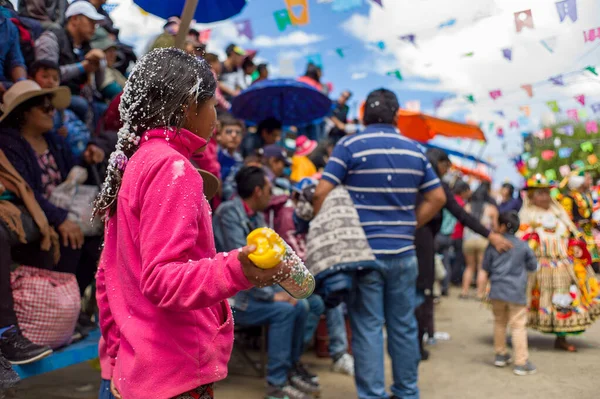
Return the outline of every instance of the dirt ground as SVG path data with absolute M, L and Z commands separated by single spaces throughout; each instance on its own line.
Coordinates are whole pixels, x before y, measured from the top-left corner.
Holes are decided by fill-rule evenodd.
M 584 334 L 570 339 L 580 350 L 576 354 L 554 351 L 553 346 L 553 336 L 529 332 L 530 360 L 537 366 L 539 371 L 537 375 L 525 377 L 514 376 L 510 368 L 498 369 L 493 367 L 492 332 L 492 312 L 477 302 L 457 300 L 455 292 L 436 307 L 436 330 L 447 332 L 451 335 L 450 341 L 440 341 L 429 348 L 431 352 L 430 360 L 420 364 L 420 386 L 423 399 L 555 399 L 594 399 L 600 397 L 600 322 L 596 324 Z M 65 398 L 84 399 L 95 399 L 100 381 L 99 373 L 87 363 L 22 381 L 15 391 L 5 394 L 7 398 L 32 399 L 61 399 Z M 320 376 L 323 390 L 322 399 L 348 399 L 356 397 L 353 381 L 350 377 L 334 374 L 329 371 L 330 361 L 316 358 L 313 354 L 307 354 L 303 360 Z M 218 384 L 215 391 L 217 399 L 261 399 L 264 392 L 264 381 L 255 377 L 232 375 L 227 380 Z M 389 380 L 391 374 L 389 363 L 385 371 Z

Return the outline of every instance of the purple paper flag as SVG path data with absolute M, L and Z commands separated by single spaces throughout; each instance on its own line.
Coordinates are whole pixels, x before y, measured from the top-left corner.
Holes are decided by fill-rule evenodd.
M 408 34 L 410 35 L 399 36 L 400 40 L 406 41 L 412 44 L 412 45 L 416 46 L 415 41 L 416 36 L 413 34 Z
M 445 99 L 443 98 L 439 99 L 435 99 L 434 102 L 434 109 L 436 110 L 440 108 L 443 103 Z
M 563 127 L 564 133 L 565 135 L 569 136 L 573 136 L 574 134 L 574 126 L 570 125 L 566 125 Z
M 591 104 L 592 111 L 595 113 L 596 113 L 600 112 L 600 103 L 593 103 L 595 104 Z
M 246 36 L 248 39 L 253 40 L 253 32 L 251 24 L 251 22 L 248 18 L 247 20 L 237 21 L 235 23 L 237 31 L 239 36 Z
M 560 86 L 564 86 L 563 77 L 562 75 L 558 75 L 550 78 L 548 79 L 556 85 Z
M 504 118 L 505 116 L 504 112 L 500 110 L 501 111 L 494 111 L 495 113 Z
M 556 2 L 556 5 L 560 20 L 562 23 L 568 15 L 573 22 L 577 21 L 578 17 L 577 12 L 576 0 L 565 0 L 563 1 Z
M 510 48 L 504 48 L 506 49 L 502 49 L 503 55 L 507 60 L 511 61 L 512 59 L 512 49 Z
M 380 6 L 381 7 L 383 7 L 382 0 L 371 0 Z

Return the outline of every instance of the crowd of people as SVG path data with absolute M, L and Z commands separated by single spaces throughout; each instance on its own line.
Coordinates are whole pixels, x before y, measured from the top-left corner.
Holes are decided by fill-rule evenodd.
M 213 398 L 213 384 L 225 378 L 236 326 L 268 326 L 267 399 L 308 399 L 322 392 L 319 378 L 302 363 L 302 354 L 312 345 L 319 322 L 327 324 L 332 371 L 354 377 L 359 398 L 388 398 L 384 377 L 384 347 L 392 359 L 392 398 L 419 398 L 418 364 L 430 357 L 426 346 L 435 342 L 434 304 L 449 294 L 451 284 L 461 287 L 460 299 L 490 300 L 495 318 L 494 337 L 495 365 L 504 366 L 512 360 L 506 348 L 506 326 L 512 327 L 516 375 L 527 375 L 536 372 L 527 352 L 527 326 L 556 335 L 556 349 L 576 352 L 565 336 L 582 332 L 600 316 L 600 291 L 594 271 L 600 261 L 596 240 L 590 174 L 583 171 L 571 174 L 560 197 L 550 197 L 550 186 L 540 175 L 531 178 L 522 192 L 505 183 L 497 202 L 488 182 L 475 185 L 452 172 L 451 158 L 441 149 L 425 150 L 395 128 L 400 105 L 394 93 L 385 89 L 374 90 L 366 97 L 360 130 L 348 117 L 351 91 L 343 90 L 325 120 L 288 127 L 272 117 L 252 126 L 230 114 L 231 102 L 250 85 L 269 78 L 267 64 L 254 65 L 255 53 L 231 43 L 225 50 L 226 60 L 206 51 L 198 32 L 190 29 L 183 51 L 173 48 L 181 21 L 172 16 L 139 62 L 118 39 L 119 32 L 102 7 L 104 0 L 53 1 L 21 0 L 17 11 L 5 0 L 0 0 L 0 167 L 0 389 L 19 380 L 11 365 L 32 364 L 100 326 L 101 398 L 143 398 L 150 392 L 160 398 Z M 40 330 L 51 320 L 64 337 L 59 343 L 38 338 L 35 322 L 23 329 L 21 296 L 13 295 L 15 264 L 71 276 L 76 292 L 74 317 L 48 312 L 37 324 Z M 255 249 L 245 244 L 249 233 L 259 227 L 271 227 L 285 240 L 315 276 L 318 288 L 309 298 L 298 300 L 276 285 L 289 271 L 285 263 L 267 271 L 256 267 L 247 256 Z M 321 82 L 322 69 L 311 63 L 299 80 L 328 95 L 332 87 Z M 94 291 L 92 305 L 82 308 L 79 299 Z M 44 308 L 45 297 L 32 300 Z M 347 317 L 353 337 L 348 340 Z

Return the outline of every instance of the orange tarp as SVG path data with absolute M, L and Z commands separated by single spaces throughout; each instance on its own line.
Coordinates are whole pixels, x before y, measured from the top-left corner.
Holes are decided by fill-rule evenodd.
M 486 141 L 483 131 L 477 126 L 472 124 L 455 122 L 448 120 L 442 119 L 416 112 L 399 109 L 398 116 L 397 126 L 401 131 L 403 135 L 419 142 L 426 142 L 432 139 L 437 135 L 456 138 L 461 138 Z M 363 120 L 365 102 L 362 102 L 359 109 L 359 119 Z
M 457 165 L 452 164 L 452 168 L 460 172 L 465 175 L 471 176 L 479 180 L 484 181 L 491 182 L 492 180 L 490 176 L 484 172 L 468 168 L 458 165 Z
M 482 130 L 478 126 L 446 120 L 415 112 L 403 110 L 399 110 L 398 115 L 397 127 L 399 128 L 404 136 L 408 137 L 420 142 L 426 142 L 432 139 L 437 135 L 456 138 L 461 138 L 485 141 L 485 136 Z

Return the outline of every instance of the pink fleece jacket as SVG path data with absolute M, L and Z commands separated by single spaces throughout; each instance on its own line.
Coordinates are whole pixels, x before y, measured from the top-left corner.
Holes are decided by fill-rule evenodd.
M 111 371 L 103 372 L 103 378 L 112 378 L 123 397 L 127 399 L 150 398 L 167 399 L 208 383 L 225 379 L 233 342 L 233 323 L 231 311 L 226 299 L 251 286 L 244 274 L 237 258 L 237 251 L 216 254 L 209 206 L 203 194 L 202 178 L 189 161 L 190 155 L 206 145 L 206 141 L 185 130 L 177 134 L 173 130 L 155 129 L 144 134 L 139 148 L 127 165 L 119 194 L 116 214 L 106 221 L 105 244 L 98 271 L 97 294 L 103 340 L 101 350 L 104 364 L 108 355 Z

